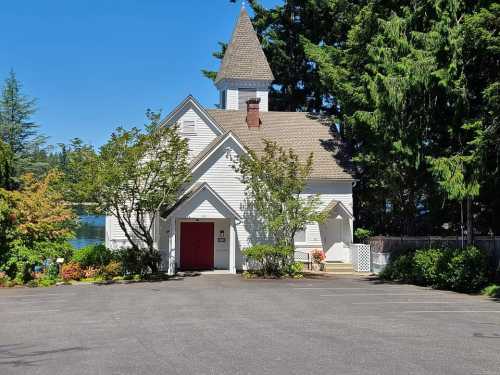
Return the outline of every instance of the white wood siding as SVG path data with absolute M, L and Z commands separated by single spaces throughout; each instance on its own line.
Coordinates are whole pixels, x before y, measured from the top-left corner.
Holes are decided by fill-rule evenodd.
M 229 110 L 237 110 L 239 109 L 238 102 L 238 97 L 239 97 L 237 89 L 227 89 L 226 96 L 226 109 Z
M 229 139 L 220 147 L 193 176 L 192 183 L 199 182 L 206 182 L 231 206 L 242 216 L 243 220 L 236 226 L 237 242 L 237 267 L 241 269 L 241 249 L 266 240 L 253 213 L 248 211 L 245 205 L 245 187 L 241 181 L 241 177 L 233 168 L 233 161 L 236 155 L 242 152 L 233 140 Z M 315 181 L 311 181 L 303 195 L 320 194 L 321 208 L 325 208 L 333 199 L 341 201 L 352 213 L 352 186 L 350 182 Z M 320 229 L 317 223 L 307 225 L 306 236 L 306 243 L 300 244 L 305 248 L 322 247 L 322 239 Z M 210 214 L 207 210 L 206 215 L 218 215 L 217 211 Z M 230 156 L 227 151 L 228 146 L 232 151 Z
M 189 145 L 189 158 L 192 159 L 198 155 L 211 142 L 215 139 L 217 135 L 214 130 L 206 123 L 203 120 L 200 116 L 195 110 L 191 108 L 184 113 L 179 119 L 181 133 L 184 137 L 188 139 Z M 185 121 L 193 121 L 195 124 L 195 132 L 187 134 L 182 133 L 182 123 Z
M 120 227 L 117 219 L 113 216 L 106 216 L 105 225 L 106 223 L 105 238 L 105 245 L 109 248 L 115 250 L 126 247 L 129 247 L 130 245 L 127 238 L 124 233 Z M 151 229 L 156 240 L 156 246 L 158 246 L 159 230 L 159 220 L 157 216 L 156 220 Z M 146 219 L 146 224 L 149 225 L 149 219 Z
M 243 80 L 224 80 L 223 82 L 219 82 L 217 86 L 220 92 L 226 90 L 226 103 L 225 110 L 246 110 L 246 107 L 241 108 L 239 105 L 239 101 L 238 88 L 256 89 L 256 96 L 261 99 L 260 106 L 260 111 L 268 111 L 268 96 L 269 88 L 272 82 L 263 81 Z
M 259 110 L 263 112 L 267 112 L 268 110 L 268 102 L 269 104 L 268 97 L 268 92 L 267 90 L 263 91 L 264 90 L 261 90 L 257 91 L 257 97 L 261 99 L 259 106 Z
M 321 181 L 317 181 L 311 181 L 306 188 L 303 196 L 309 196 L 312 194 L 319 194 L 321 202 L 321 209 L 324 209 L 332 200 L 336 200 L 342 202 L 352 215 L 353 210 L 352 189 L 352 182 L 343 182 Z M 311 246 L 316 246 L 320 247 L 324 241 L 321 236 L 320 226 L 317 223 L 307 224 L 306 231 L 306 245 Z

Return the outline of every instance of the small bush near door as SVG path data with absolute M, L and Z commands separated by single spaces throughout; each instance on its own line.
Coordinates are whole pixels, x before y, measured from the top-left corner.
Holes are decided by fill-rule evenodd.
M 280 277 L 289 275 L 292 276 L 301 272 L 300 266 L 296 265 L 293 259 L 293 252 L 294 254 L 293 248 L 276 246 L 265 244 L 259 244 L 243 250 L 243 253 L 253 272 L 259 275 L 263 276 Z
M 488 283 L 490 272 L 490 266 L 489 257 L 487 252 L 476 247 L 468 247 L 463 249 L 459 248 L 455 249 L 442 248 L 410 250 L 393 254 L 388 265 L 381 273 L 379 277 L 386 280 L 394 280 L 452 290 L 464 292 L 478 291 Z

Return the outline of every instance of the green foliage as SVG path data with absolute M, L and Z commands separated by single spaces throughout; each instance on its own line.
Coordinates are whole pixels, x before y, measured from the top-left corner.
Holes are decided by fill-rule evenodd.
M 91 208 L 98 213 L 105 213 L 115 218 L 134 251 L 145 253 L 140 259 L 151 261 L 148 265 L 152 272 L 157 272 L 159 252 L 155 249 L 152 228 L 159 213 L 175 204 L 180 194 L 180 189 L 189 177 L 188 151 L 187 140 L 180 135 L 176 126 L 162 126 L 159 122 L 159 115 L 148 112 L 149 123 L 144 132 L 136 128 L 129 130 L 119 128 L 101 148 L 97 155 L 89 151 L 79 154 L 79 167 L 82 171 L 82 176 L 77 185 L 87 201 L 94 204 Z M 127 267 L 128 263 L 124 261 L 124 266 Z
M 471 205 L 469 216 L 477 215 L 476 225 L 484 234 L 492 227 L 496 233 L 500 231 L 500 178 L 500 124 L 500 84 L 498 64 L 500 57 L 500 39 L 498 31 L 500 8 L 497 2 L 437 1 L 309 1 L 287 0 L 267 10 L 257 1 L 249 1 L 255 15 L 252 20 L 276 79 L 271 89 L 270 108 L 276 110 L 307 110 L 331 115 L 339 137 L 345 141 L 344 152 L 353 157 L 358 181 L 355 187 L 355 211 L 357 224 L 378 233 L 397 234 L 438 234 L 444 222 L 456 223 L 460 221 L 459 201 L 465 196 L 478 202 Z M 222 58 L 222 49 L 215 57 Z
M 486 251 L 470 245 L 463 250 L 455 250 L 449 264 L 449 274 L 447 286 L 448 287 L 453 290 L 462 291 L 476 291 L 483 287 L 487 283 L 490 272 L 489 257 Z
M 114 277 L 122 275 L 122 270 L 123 268 L 121 263 L 115 260 L 112 260 L 106 265 L 101 268 L 100 274 L 107 279 L 111 279 Z
M 105 265 L 109 263 L 112 259 L 113 255 L 111 251 L 106 248 L 104 244 L 91 244 L 93 245 L 88 245 L 80 249 L 76 250 L 72 258 L 73 261 L 79 263 L 83 267 L 88 267 L 95 266 L 100 267 Z
M 302 275 L 304 268 L 304 264 L 299 262 L 293 262 L 289 267 L 287 273 L 289 275 L 295 278 L 300 278 L 304 275 Z
M 8 198 L 12 202 L 13 210 L 12 212 L 15 218 L 17 237 L 30 246 L 37 242 L 63 242 L 73 237 L 73 229 L 76 225 L 75 216 L 72 210 L 67 204 L 60 189 L 61 174 L 55 171 L 51 171 L 41 179 L 37 179 L 34 175 L 30 174 L 23 175 L 21 178 L 22 185 L 20 190 L 8 192 Z
M 429 249 L 420 249 L 416 251 L 409 251 L 394 254 L 391 258 L 389 263 L 379 276 L 385 280 L 396 280 L 405 282 L 421 284 L 441 288 L 464 292 L 477 291 L 487 283 L 490 272 L 489 257 L 486 252 L 476 247 L 471 246 L 463 249 L 451 249 L 447 248 Z
M 320 201 L 317 195 L 303 197 L 299 196 L 304 190 L 312 169 L 313 157 L 312 152 L 305 161 L 300 160 L 296 153 L 290 148 L 287 152 L 275 142 L 264 140 L 265 144 L 264 153 L 258 155 L 251 150 L 248 155 L 240 157 L 239 162 L 235 167 L 242 175 L 242 180 L 246 185 L 247 201 L 249 208 L 255 209 L 262 221 L 264 227 L 277 245 L 288 247 L 293 246 L 295 233 L 304 228 L 307 223 L 315 221 L 322 222 L 325 218 L 325 214 L 318 212 Z
M 129 274 L 135 274 L 144 275 L 152 271 L 151 265 L 153 264 L 155 269 L 159 269 L 159 267 L 161 260 L 160 254 L 156 251 L 154 252 L 143 249 L 130 247 L 118 250 L 116 254 L 116 258 L 121 262 L 124 273 Z
M 247 259 L 251 268 L 256 271 L 265 276 L 271 276 L 280 277 L 295 269 L 295 264 L 293 261 L 293 248 L 290 247 L 276 246 L 265 244 L 260 244 L 244 249 L 242 252 Z
M 354 232 L 354 236 L 356 240 L 363 243 L 373 236 L 373 232 L 371 230 L 363 228 L 357 228 Z
M 45 272 L 45 273 L 48 278 L 57 279 L 59 275 L 59 267 L 57 263 L 53 262 L 51 263 L 50 263 Z
M 482 290 L 482 294 L 483 294 L 490 297 L 500 298 L 500 285 L 496 285 L 494 284 L 488 286 Z
M 38 126 L 31 119 L 36 110 L 36 101 L 27 97 L 22 91 L 22 85 L 17 79 L 15 73 L 11 71 L 4 84 L 0 98 L 0 137 L 3 142 L 8 145 L 11 151 L 14 155 L 14 168 L 16 176 L 20 175 L 27 172 L 39 172 L 46 166 L 36 156 L 45 140 L 45 137 L 39 135 L 37 130 Z
M 14 184 L 13 177 L 14 179 L 14 155 L 11 150 L 9 146 L 4 142 L 0 140 L 0 188 L 11 190 Z
M 50 287 L 54 285 L 58 282 L 58 280 L 57 276 L 55 277 L 49 274 L 45 274 L 40 278 L 36 280 L 37 284 L 37 286 L 46 287 Z
M 406 253 L 398 256 L 391 256 L 390 262 L 383 270 L 378 276 L 383 280 L 393 280 L 406 282 L 413 283 L 417 281 L 417 277 L 414 265 L 414 253 Z

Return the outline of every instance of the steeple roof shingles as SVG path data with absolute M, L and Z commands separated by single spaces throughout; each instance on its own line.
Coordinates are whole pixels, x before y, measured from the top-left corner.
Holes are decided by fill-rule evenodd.
M 246 9 L 242 8 L 241 12 L 230 42 L 227 48 L 215 81 L 217 83 L 225 79 L 252 80 L 273 81 L 274 77 L 266 57 L 263 51 Z

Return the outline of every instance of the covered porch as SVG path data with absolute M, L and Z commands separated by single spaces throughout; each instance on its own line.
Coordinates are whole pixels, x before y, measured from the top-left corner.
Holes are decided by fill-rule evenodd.
M 322 247 L 325 253 L 327 262 L 340 262 L 349 263 L 352 261 L 350 248 L 353 241 L 353 216 L 351 213 L 343 203 L 337 200 L 333 200 L 325 209 L 327 216 L 326 221 L 319 226 L 320 233 L 321 237 Z
M 160 234 L 159 247 L 163 262 L 162 267 L 170 274 L 175 274 L 176 270 L 187 271 L 225 270 L 231 273 L 236 273 L 236 226 L 241 219 L 238 213 L 205 182 L 194 186 L 186 192 L 176 204 L 170 210 L 162 212 L 159 227 Z

